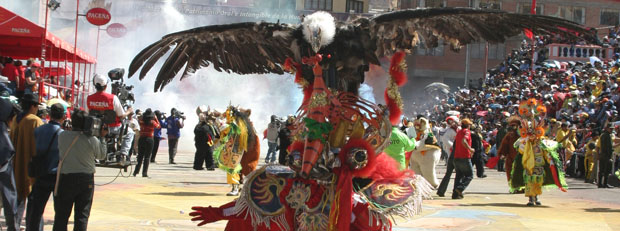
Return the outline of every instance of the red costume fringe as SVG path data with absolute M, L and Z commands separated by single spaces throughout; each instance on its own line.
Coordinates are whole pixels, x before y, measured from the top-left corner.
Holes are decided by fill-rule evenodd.
M 384 96 L 389 113 L 389 119 L 392 124 L 392 125 L 396 125 L 400 122 L 400 118 L 402 113 L 402 111 L 395 101 L 388 96 L 388 89 L 386 89 L 384 93 Z
M 291 58 L 287 58 L 285 61 L 284 66 L 283 66 L 285 71 L 294 72 L 295 72 L 295 78 L 294 82 L 302 86 L 302 89 L 304 96 L 302 103 L 302 105 L 306 105 L 309 100 L 311 96 L 313 89 L 312 85 L 308 83 L 308 84 L 303 85 L 304 80 L 302 74 L 301 64 L 294 62 Z
M 376 180 L 383 179 L 395 179 L 403 177 L 406 174 L 412 174 L 414 172 L 410 170 L 405 170 L 403 171 L 399 170 L 399 163 L 385 153 L 381 153 L 377 155 L 375 162 L 376 167 L 377 166 L 373 172 L 369 177 Z
M 405 72 L 401 69 L 400 65 L 403 61 L 406 55 L 405 52 L 400 51 L 402 52 L 397 52 L 392 56 L 391 61 L 389 72 L 390 75 L 395 82 L 399 87 L 402 87 L 407 81 L 407 77 Z

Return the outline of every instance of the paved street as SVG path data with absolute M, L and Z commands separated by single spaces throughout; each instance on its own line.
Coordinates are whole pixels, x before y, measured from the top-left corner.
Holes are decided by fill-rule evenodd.
M 444 198 L 436 197 L 432 200 L 425 201 L 423 213 L 410 220 L 398 218 L 394 230 L 620 230 L 620 201 L 620 189 L 596 189 L 594 185 L 569 180 L 570 189 L 566 194 L 556 190 L 545 191 L 541 198 L 543 206 L 531 208 L 525 206 L 527 199 L 522 195 L 509 194 L 504 174 L 493 170 L 487 170 L 488 177 L 483 179 L 475 178 L 467 191 L 463 200 L 451 200 L 449 194 Z M 194 153 L 178 153 L 177 165 L 167 165 L 167 150 L 160 150 L 158 157 L 159 164 L 153 165 L 149 171 L 150 178 L 134 177 L 126 177 L 130 173 L 125 173 L 110 184 L 96 187 L 95 197 L 88 230 L 223 230 L 226 222 L 218 222 L 199 229 L 190 220 L 188 214 L 192 205 L 219 205 L 234 199 L 224 195 L 230 189 L 225 183 L 225 174 L 220 170 L 212 171 L 196 171 L 190 168 Z M 118 174 L 118 170 L 97 168 L 96 184 L 104 184 L 112 180 Z M 51 199 L 44 216 L 46 230 L 50 230 L 53 218 L 53 206 Z M 444 166 L 440 166 L 440 175 L 443 176 Z

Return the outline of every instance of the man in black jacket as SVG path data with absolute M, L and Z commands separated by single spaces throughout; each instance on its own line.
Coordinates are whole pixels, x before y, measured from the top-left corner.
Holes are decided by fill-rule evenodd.
M 17 195 L 13 165 L 13 158 L 15 154 L 14 148 L 8 134 L 8 123 L 17 112 L 9 101 L 4 99 L 0 98 L 0 189 L 2 196 L 2 205 L 4 210 L 4 214 L 8 231 L 20 230 L 17 209 Z
M 598 158 L 599 160 L 599 173 L 598 188 L 612 188 L 614 187 L 608 184 L 608 177 L 611 173 L 613 160 L 612 161 L 613 147 L 613 142 L 611 137 L 611 133 L 614 126 L 610 124 L 605 127 L 605 129 L 600 137 L 600 149 Z
M 281 127 L 278 134 L 279 146 L 279 152 L 278 161 L 280 165 L 286 165 L 286 158 L 288 154 L 288 150 L 287 152 L 288 147 L 291 143 L 291 132 L 289 128 L 290 124 L 291 126 L 292 119 L 290 119 L 286 121 L 285 125 Z
M 472 147 L 475 151 L 472 158 L 472 161 L 475 166 L 476 170 L 476 174 L 478 178 L 483 178 L 487 177 L 484 173 L 484 149 L 482 141 L 481 131 L 481 127 L 482 126 L 478 125 L 473 128 L 473 131 L 471 135 L 472 141 Z
M 213 171 L 215 167 L 213 156 L 213 143 L 218 136 L 219 138 L 219 134 L 216 127 L 214 124 L 213 118 L 205 116 L 204 114 L 200 114 L 200 123 L 195 127 L 194 131 L 195 135 L 195 142 L 196 152 L 194 162 L 194 170 L 200 170 L 204 169 L 202 165 L 204 163 L 208 171 Z

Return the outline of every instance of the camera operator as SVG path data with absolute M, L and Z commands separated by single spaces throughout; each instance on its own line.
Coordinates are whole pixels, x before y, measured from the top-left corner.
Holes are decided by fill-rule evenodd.
M 155 129 L 154 131 L 153 140 L 154 138 L 154 143 L 152 153 L 150 159 L 150 163 L 155 163 L 156 155 L 158 151 L 159 147 L 159 144 L 162 138 L 161 133 L 161 129 L 167 127 L 167 125 L 165 121 L 166 120 L 165 113 L 161 113 L 159 110 L 155 110 L 155 115 L 157 119 L 160 124 L 160 127 Z
M 108 77 L 97 74 L 95 74 L 93 81 L 97 92 L 87 97 L 87 108 L 86 112 L 95 111 L 103 112 L 108 111 L 114 111 L 116 115 L 115 121 L 113 123 L 105 124 L 108 126 L 110 135 L 123 136 L 120 151 L 122 156 L 127 157 L 135 134 L 132 129 L 127 129 L 126 135 L 120 134 L 123 123 L 121 122 L 125 118 L 130 118 L 133 112 L 132 108 L 130 107 L 125 111 L 118 97 L 105 91 L 109 82 Z
M 174 159 L 177 149 L 178 140 L 180 137 L 180 129 L 184 127 L 184 121 L 186 117 L 180 112 L 174 108 L 171 108 L 171 115 L 166 119 L 168 139 L 169 151 L 169 164 L 175 164 Z
M 58 148 L 60 152 L 60 160 L 57 172 L 56 185 L 54 195 L 54 207 L 55 213 L 53 230 L 67 230 L 67 225 L 71 210 L 74 206 L 74 230 L 87 230 L 88 219 L 90 214 L 94 192 L 95 159 L 103 159 L 106 157 L 107 147 L 103 139 L 99 139 L 93 136 L 89 136 L 84 133 L 87 129 L 85 123 L 89 113 L 79 110 L 75 110 L 71 116 L 73 131 L 64 131 L 58 135 Z M 101 130 L 101 137 L 105 137 L 107 130 Z

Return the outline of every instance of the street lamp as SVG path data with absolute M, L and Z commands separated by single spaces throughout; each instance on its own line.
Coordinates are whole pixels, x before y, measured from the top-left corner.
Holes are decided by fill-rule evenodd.
M 60 2 L 59 2 L 56 0 L 49 0 L 47 4 L 47 7 L 53 11 L 57 9 L 59 6 L 60 8 Z

